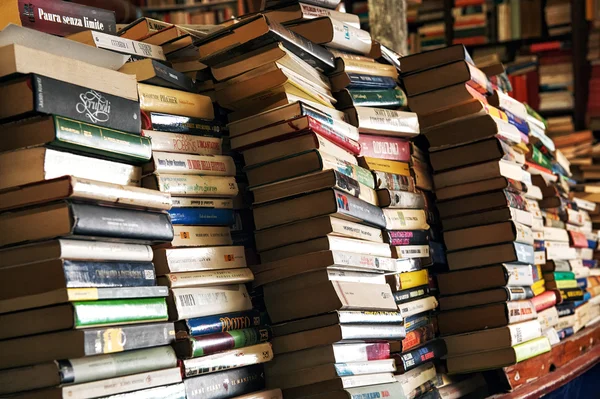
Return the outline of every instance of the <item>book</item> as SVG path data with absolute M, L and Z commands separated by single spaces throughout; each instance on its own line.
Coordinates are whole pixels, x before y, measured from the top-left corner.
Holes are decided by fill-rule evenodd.
M 235 213 L 233 209 L 201 208 L 176 207 L 168 211 L 173 225 L 202 225 L 231 226 L 235 224 Z
M 377 192 L 379 207 L 386 208 L 420 209 L 425 208 L 425 201 L 423 195 L 420 193 L 414 193 L 405 191 L 401 191 L 385 189 L 379 189 Z
M 188 174 L 210 176 L 234 176 L 236 172 L 236 167 L 232 157 L 220 155 L 200 155 L 152 151 L 152 161 L 142 167 L 142 173 L 146 175 L 152 173 L 160 175 L 163 174 Z
M 376 385 L 389 384 L 395 382 L 394 374 L 390 373 L 379 373 L 374 374 L 338 377 L 328 380 L 313 384 L 290 388 L 283 391 L 285 397 L 292 398 L 301 398 L 307 395 L 318 397 L 323 391 L 330 395 L 340 390 L 348 389 L 354 387 L 362 387 L 372 385 Z M 348 393 L 344 392 L 347 398 Z
M 11 134 L 12 139 L 4 141 L 0 147 L 0 151 L 7 151 L 30 147 L 36 147 L 46 145 L 51 148 L 73 151 L 110 160 L 135 164 L 139 164 L 149 161 L 152 154 L 150 140 L 141 136 L 98 126 L 58 116 L 50 116 L 38 118 L 28 119 L 10 124 L 7 134 Z
M 326 17 L 320 17 L 309 20 L 285 24 L 287 28 L 296 33 L 317 44 L 322 44 L 335 49 L 349 51 L 365 55 L 370 55 L 372 44 L 371 37 L 369 33 L 337 19 L 328 16 Z
M 507 154 L 511 154 L 510 150 L 506 149 L 506 145 L 499 138 L 493 138 L 463 146 L 456 147 L 445 150 L 430 153 L 430 160 L 432 167 L 436 172 L 466 166 L 472 164 L 481 163 L 498 159 L 507 159 Z
M 178 339 L 183 339 L 196 336 L 208 336 L 214 334 L 236 330 L 240 330 L 257 327 L 263 324 L 264 314 L 256 310 L 243 311 L 188 319 L 175 322 L 176 335 Z
M 264 12 L 268 19 L 283 24 L 289 22 L 294 22 L 300 20 L 304 20 L 327 16 L 345 23 L 350 26 L 357 28 L 360 28 L 360 24 L 358 16 L 350 13 L 341 12 L 315 5 L 298 2 L 299 3 L 266 10 Z
M 433 323 L 430 323 L 423 326 L 407 332 L 406 336 L 401 342 L 401 348 L 403 352 L 411 350 L 428 342 L 435 338 L 435 328 Z
M 331 234 L 344 237 L 356 238 L 372 242 L 383 242 L 382 234 L 380 229 L 338 218 L 327 215 L 313 218 L 256 231 L 255 233 L 256 247 L 259 252 L 287 245 L 312 239 Z
M 178 115 L 174 115 L 155 112 L 144 112 L 142 114 L 143 129 L 164 132 L 188 134 L 200 136 L 220 137 L 225 130 L 221 122 L 217 121 Z
M 467 83 L 460 83 L 453 85 L 447 87 L 413 96 L 410 99 L 410 107 L 412 111 L 417 113 L 421 116 L 428 117 L 440 123 L 440 119 L 447 119 L 439 117 L 445 113 L 457 117 L 463 116 L 462 110 L 472 106 L 483 112 L 484 106 L 487 102 L 487 98 Z M 468 112 L 467 115 L 472 114 L 477 112 Z M 447 118 L 450 120 L 455 118 Z
M 271 338 L 271 333 L 268 327 L 254 327 L 252 328 L 240 329 L 206 335 L 196 336 L 192 336 L 175 342 L 174 347 L 177 354 L 180 359 L 188 359 L 209 356 L 219 352 L 251 346 L 266 342 Z M 192 362 L 192 364 L 202 364 L 199 362 Z M 195 374 L 201 374 L 197 370 Z
M 198 375 L 207 374 L 213 372 L 242 367 L 269 362 L 274 357 L 270 343 L 267 342 L 259 344 L 226 351 L 198 358 L 182 360 L 185 377 L 189 378 Z
M 182 196 L 232 198 L 238 195 L 239 189 L 234 177 L 232 176 L 202 176 L 182 174 L 160 174 L 147 176 L 142 179 L 142 186 L 149 189 L 156 190 L 173 195 Z
M 402 209 L 384 208 L 383 213 L 386 222 L 385 227 L 388 230 L 425 230 L 429 229 L 429 225 L 427 221 L 427 217 L 424 210 L 416 209 Z
M 2 5 L 1 12 L 0 29 L 4 29 L 10 23 L 60 36 L 65 36 L 70 33 L 88 30 L 94 30 L 107 33 L 112 35 L 116 34 L 116 25 L 115 12 L 79 4 L 73 6 L 46 0 L 37 0 L 32 3 L 23 3 L 16 0 L 12 0 Z
M 473 65 L 465 61 L 460 61 L 417 73 L 409 75 L 403 77 L 403 81 L 406 92 L 409 98 L 424 93 L 465 82 L 482 94 L 486 95 L 492 92 L 491 85 L 484 73 Z
M 415 192 L 415 179 L 411 176 L 407 176 L 397 175 L 389 173 L 378 171 L 374 171 L 373 173 L 375 180 L 376 188 L 381 189 L 388 189 L 398 191 L 402 191 Z
M 294 0 L 266 0 L 261 3 L 261 9 L 266 10 L 274 8 L 278 8 L 288 4 L 293 4 L 297 2 Z M 308 0 L 303 2 L 310 5 L 319 6 L 328 9 L 335 9 L 339 5 L 340 1 L 336 0 Z
M 174 237 L 170 244 L 171 246 L 176 247 L 210 246 L 228 245 L 229 246 L 234 245 L 231 236 L 230 227 L 216 226 L 202 226 L 180 225 L 173 225 Z
M 331 76 L 330 78 L 331 86 L 334 91 L 340 91 L 344 89 L 392 89 L 397 86 L 397 82 L 395 78 L 390 76 L 381 76 L 366 74 L 343 72 Z
M 164 113 L 206 119 L 210 120 L 214 119 L 214 110 L 210 97 L 204 95 L 186 92 L 163 87 L 159 87 L 141 83 L 138 83 L 137 87 L 140 100 L 140 107 L 142 111 Z
M 264 15 L 256 15 L 226 29 L 222 29 L 205 37 L 199 47 L 199 52 L 202 62 L 209 66 L 217 65 L 236 56 L 276 41 L 281 41 L 284 47 L 317 69 L 328 73 L 335 68 L 333 55 L 326 49 L 309 41 L 302 36 L 287 29 L 276 22 L 268 20 Z
M 409 162 L 411 158 L 410 155 L 410 143 L 404 139 L 386 136 L 368 135 L 360 135 L 359 139 L 360 147 L 360 156 L 403 162 Z
M 169 274 L 158 278 L 158 283 L 173 288 L 204 286 L 231 284 L 245 283 L 253 281 L 254 277 L 249 268 L 242 268 L 238 269 L 231 269 L 225 270 L 188 272 Z
M 227 397 L 234 397 L 246 394 L 263 389 L 265 385 L 263 369 L 262 365 L 253 365 L 250 366 L 213 373 L 184 379 L 186 394 L 187 399 L 217 399 Z M 235 384 L 230 383 L 235 380 Z
M 530 181 L 531 177 L 530 173 L 522 169 L 521 165 L 508 161 L 501 160 L 499 161 L 493 161 L 438 173 L 433 176 L 433 180 L 436 188 L 441 188 L 499 177 L 504 177 L 526 183 Z
M 437 301 L 435 297 L 431 296 L 426 296 L 426 297 L 415 299 L 408 302 L 404 302 L 397 306 L 403 318 L 407 318 L 415 315 L 435 309 L 437 306 Z
M 145 395 L 148 397 L 163 398 L 182 399 L 186 399 L 185 387 L 183 383 L 177 383 L 179 384 L 174 384 L 156 387 L 157 388 L 152 388 L 109 396 L 105 399 L 138 399 L 140 395 Z
M 173 323 L 152 323 L 154 324 L 72 330 L 31 336 L 0 341 L 3 355 L 0 364 L 1 369 L 32 365 L 61 359 L 78 358 L 86 356 L 105 354 L 164 345 L 169 345 L 174 338 Z M 45 351 L 39 351 L 39 347 L 44 347 Z M 120 337 L 122 340 L 115 340 L 114 337 Z
M 533 252 L 533 246 L 515 242 L 513 243 L 508 243 L 463 250 L 454 252 L 447 254 L 448 265 L 450 270 L 456 270 L 474 267 L 489 265 L 496 263 L 505 263 L 516 262 L 528 264 L 533 264 L 534 257 Z
M 38 74 L 64 82 L 69 82 L 74 85 L 135 101 L 137 100 L 136 82 L 134 77 L 74 59 L 68 58 L 20 45 L 13 44 L 0 47 L 1 58 L 5 61 L 0 69 L 0 77 L 4 78 L 17 74 Z
M 250 310 L 252 306 L 246 287 L 242 284 L 237 285 L 204 287 L 178 288 L 173 288 L 168 299 L 169 313 L 170 320 L 179 320 L 225 313 Z
M 392 356 L 395 362 L 397 372 L 401 374 L 413 369 L 432 359 L 438 359 L 446 354 L 446 348 L 444 342 L 441 340 L 435 340 L 427 343 L 419 348 L 400 354 L 393 354 Z
M 473 62 L 466 48 L 461 43 L 438 50 L 424 52 L 403 57 L 402 71 L 403 75 L 411 74 L 420 71 L 437 67 L 454 62 L 463 60 L 473 64 Z
M 166 346 L 91 357 L 72 359 L 66 359 L 38 364 L 30 367 L 11 369 L 0 371 L 0 380 L 2 384 L 1 394 L 5 394 L 50 387 L 66 384 L 79 384 L 156 370 L 172 368 L 177 367 L 177 360 L 175 353 L 171 347 Z M 93 369 L 93 373 L 88 370 Z
M 429 293 L 429 288 L 426 286 L 420 286 L 418 287 L 410 288 L 399 291 L 393 292 L 395 302 L 399 305 L 416 299 L 426 297 Z
M 429 281 L 427 269 L 420 270 L 390 275 L 386 275 L 386 281 L 390 286 L 393 292 L 404 290 L 420 286 L 428 285 Z
M 501 349 L 492 351 L 477 353 L 448 357 L 447 361 L 447 365 L 449 373 L 467 372 L 505 367 L 550 351 L 551 347 L 547 337 L 543 336 L 506 349 Z
M 137 57 L 155 59 L 153 60 L 167 61 L 164 53 L 162 47 L 140 42 L 122 37 L 118 37 L 114 35 L 96 31 L 88 30 L 66 36 L 67 39 L 83 43 L 95 47 L 131 55 Z
M 259 230 L 278 225 L 324 215 L 334 215 L 347 220 L 366 223 L 373 226 L 385 227 L 386 223 L 381 209 L 340 191 L 330 189 L 298 197 L 256 207 L 253 211 L 256 226 Z M 294 213 L 290 214 L 289 209 L 295 209 Z
M 184 74 L 166 66 L 153 59 L 146 59 L 127 63 L 119 69 L 120 72 L 136 76 L 137 81 L 152 85 L 190 92 L 196 92 L 197 88 L 193 80 Z
M 338 86 L 337 82 L 339 74 L 349 76 L 351 81 L 353 76 L 365 76 L 392 78 L 392 80 L 398 80 L 398 69 L 393 65 L 385 63 L 373 62 L 376 60 L 350 59 L 340 57 L 336 59 L 336 68 L 337 72 L 330 78 L 331 82 L 333 86 Z M 392 102 L 399 103 L 397 107 L 406 107 L 406 95 L 396 86 L 392 86 L 386 93 L 387 100 L 380 99 L 380 104 L 390 100 L 390 96 L 396 99 Z M 347 97 L 348 91 L 342 90 L 342 93 L 337 93 L 337 95 L 344 97 L 344 104 L 352 104 L 352 99 Z M 388 81 L 388 78 L 383 81 Z
M 225 247 L 169 248 L 155 248 L 153 261 L 155 266 L 156 274 L 160 276 L 172 273 L 177 273 L 207 270 L 235 269 L 246 267 L 246 260 L 243 247 L 233 246 L 223 246 Z
M 523 211 L 527 211 L 526 203 L 523 196 L 510 190 L 503 190 L 499 191 L 493 191 L 481 194 L 438 202 L 438 211 L 442 220 L 448 220 L 463 215 L 469 215 L 489 211 L 496 209 L 508 208 Z
M 155 19 L 146 17 L 142 17 L 121 28 L 117 32 L 118 36 L 133 40 L 141 40 L 152 34 L 168 28 L 172 26 L 172 24 Z
M 500 244 L 500 243 L 513 241 L 529 245 L 533 245 L 533 233 L 529 227 L 518 223 L 510 222 L 503 222 L 489 225 L 467 228 L 444 233 L 444 241 L 448 251 L 452 251 L 488 245 Z
M 420 133 L 417 114 L 410 112 L 392 110 L 380 108 L 373 108 L 361 106 L 356 106 L 345 110 L 351 124 L 357 127 L 360 133 L 371 134 L 384 134 L 388 136 L 412 138 Z
M 142 130 L 141 135 L 151 139 L 151 146 L 153 151 L 162 152 L 174 152 L 201 155 L 219 155 L 223 152 L 222 143 L 222 138 L 214 137 L 197 136 L 190 134 L 184 134 L 168 132 L 164 132 L 149 130 Z

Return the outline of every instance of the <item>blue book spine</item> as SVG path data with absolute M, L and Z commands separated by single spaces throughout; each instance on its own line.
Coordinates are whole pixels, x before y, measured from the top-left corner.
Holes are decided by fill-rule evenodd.
M 350 83 L 347 88 L 351 89 L 358 88 L 380 88 L 384 89 L 391 88 L 395 88 L 397 84 L 396 80 L 390 77 L 375 76 L 371 75 L 367 75 L 352 73 L 347 73 L 350 79 Z
M 259 311 L 254 310 L 252 311 L 248 311 L 231 313 L 190 319 L 186 320 L 187 328 L 188 326 L 190 336 L 197 336 L 242 329 L 260 326 L 262 318 Z
M 510 124 L 514 125 L 519 131 L 528 135 L 530 131 L 528 123 L 524 120 L 523 119 L 516 116 L 509 111 L 505 110 L 504 112 L 505 112 L 508 118 Z
M 585 278 L 579 278 L 577 279 L 576 279 L 578 287 L 585 290 L 587 287 L 587 279 Z
M 229 226 L 235 224 L 235 215 L 233 209 L 196 208 L 173 208 L 168 211 L 173 225 L 202 225 Z
M 596 268 L 598 267 L 598 263 L 597 260 L 582 260 L 583 266 L 590 268 Z
M 569 327 L 562 330 L 558 331 L 558 335 L 561 341 L 568 337 L 572 335 L 573 335 L 574 331 L 572 327 Z
M 406 334 L 410 332 L 426 325 L 431 322 L 431 318 L 429 314 L 421 314 L 423 313 L 407 317 L 404 322 Z
M 585 292 L 584 295 L 583 300 L 577 301 L 574 302 L 575 307 L 578 307 L 584 304 L 591 299 L 591 295 L 589 292 Z
M 556 305 L 557 310 L 559 317 L 567 316 L 571 315 L 575 313 L 575 309 L 576 307 L 574 303 L 570 302 L 566 302 L 561 304 Z
M 595 240 L 593 240 L 587 239 L 588 244 L 588 248 L 592 249 L 596 249 L 597 247 L 598 242 Z
M 63 263 L 63 269 L 67 288 L 104 287 L 127 287 L 150 286 L 156 285 L 156 280 L 153 262 L 103 262 L 75 261 L 65 260 Z

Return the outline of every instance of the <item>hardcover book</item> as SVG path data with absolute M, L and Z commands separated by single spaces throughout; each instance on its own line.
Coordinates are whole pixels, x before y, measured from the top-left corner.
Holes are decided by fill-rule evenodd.
M 153 173 L 158 175 L 165 174 L 186 174 L 210 176 L 234 176 L 236 173 L 236 167 L 232 157 L 220 155 L 199 155 L 153 151 L 152 157 L 152 161 L 144 166 L 141 171 L 145 174 Z
M 149 112 L 165 113 L 204 119 L 213 120 L 215 116 L 212 101 L 208 96 L 181 91 L 168 88 L 160 87 L 140 83 L 137 85 L 140 102 L 140 106 L 141 110 Z
M 175 351 L 180 359 L 187 359 L 198 358 L 215 354 L 215 353 L 252 346 L 266 342 L 271 338 L 271 333 L 268 327 L 255 327 L 216 333 L 208 335 L 197 336 L 193 336 L 177 341 L 174 345 Z M 189 365 L 193 364 L 202 365 L 201 361 L 196 362 L 188 362 Z M 196 370 L 196 374 L 199 374 Z
M 260 344 L 248 346 L 242 348 L 230 350 L 198 358 L 183 360 L 184 373 L 187 378 L 199 375 L 258 364 L 265 363 L 271 361 L 273 357 L 272 347 L 270 343 L 266 342 Z
M 150 130 L 142 130 L 141 135 L 151 139 L 151 146 L 153 151 L 162 152 L 172 152 L 202 155 L 221 155 L 223 150 L 222 145 L 222 138 L 214 137 L 198 136 L 190 134 L 185 134 L 169 132 L 165 132 Z
M 171 289 L 171 293 L 168 299 L 169 315 L 171 320 L 179 320 L 225 313 L 250 310 L 252 306 L 247 290 L 244 284 L 239 285 L 185 288 L 177 288 Z
M 212 226 L 173 225 L 174 236 L 170 246 L 177 247 L 206 246 L 233 245 L 230 229 L 230 227 Z
M 180 339 L 196 336 L 203 336 L 235 330 L 240 330 L 250 328 L 257 327 L 263 324 L 264 315 L 256 310 L 248 310 L 239 312 L 220 314 L 221 315 L 208 316 L 183 320 L 175 323 L 177 338 Z
M 262 365 L 254 365 L 246 367 L 223 371 L 206 375 L 184 379 L 187 399 L 223 399 L 229 397 L 233 397 L 242 395 L 262 389 L 265 385 L 264 374 Z
M 174 115 L 155 112 L 142 112 L 142 128 L 162 132 L 181 133 L 202 136 L 220 137 L 226 130 L 219 121 L 215 121 L 179 115 Z
M 151 189 L 156 190 L 173 195 L 182 196 L 232 198 L 238 195 L 239 190 L 235 178 L 231 176 L 202 176 L 182 174 L 161 174 L 147 176 L 142 179 L 142 186 Z
M 88 45 L 134 56 L 136 58 L 149 58 L 162 61 L 166 61 L 162 47 L 140 42 L 95 31 L 85 31 L 73 34 L 66 37 L 67 39 L 83 43 Z
M 137 81 L 152 85 L 160 86 L 178 90 L 183 90 L 189 92 L 196 92 L 197 88 L 193 80 L 184 74 L 164 65 L 157 61 L 152 59 L 148 59 L 127 63 L 118 70 L 121 72 L 136 76 Z M 145 45 L 142 43 L 137 43 L 138 46 Z

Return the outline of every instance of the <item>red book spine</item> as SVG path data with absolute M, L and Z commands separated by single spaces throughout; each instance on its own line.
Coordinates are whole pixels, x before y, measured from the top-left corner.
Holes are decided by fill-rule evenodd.
M 314 132 L 322 136 L 341 147 L 345 149 L 353 154 L 357 155 L 361 152 L 360 144 L 356 141 L 349 138 L 337 132 L 332 128 L 323 124 L 319 121 L 313 118 L 309 117 L 309 128 Z
M 582 232 L 569 231 L 572 246 L 578 248 L 588 248 L 588 242 L 586 237 L 585 234 L 581 233 Z
M 555 291 L 546 291 L 541 294 L 530 299 L 534 306 L 537 313 L 553 306 L 557 303 L 557 296 Z
M 397 138 L 373 135 L 365 135 L 361 134 L 359 137 L 360 151 L 359 155 L 376 158 L 397 161 L 410 162 L 410 143 L 406 140 Z
M 563 47 L 563 43 L 559 41 L 552 41 L 550 42 L 538 43 L 530 45 L 530 51 L 533 52 L 542 52 L 556 50 L 561 50 Z
M 402 348 L 403 352 L 409 350 L 418 346 L 434 338 L 434 327 L 431 323 L 412 331 L 408 332 L 405 337 L 402 341 Z
M 382 360 L 390 358 L 390 348 L 389 343 L 385 342 L 375 343 L 366 344 L 366 351 L 368 361 L 377 360 Z

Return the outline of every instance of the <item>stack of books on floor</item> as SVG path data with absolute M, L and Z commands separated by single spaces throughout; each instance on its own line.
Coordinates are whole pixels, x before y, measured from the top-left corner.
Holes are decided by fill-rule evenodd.
M 440 308 L 437 319 L 439 331 L 447 345 L 447 367 L 450 374 L 500 368 L 550 350 L 550 344 L 537 318 L 537 312 L 555 305 L 556 295 L 546 294 L 540 266 L 545 261 L 539 247 L 542 240 L 541 232 L 543 222 L 534 200 L 543 199 L 540 190 L 532 185 L 530 173 L 524 169 L 526 163 L 527 143 L 532 143 L 526 107 L 491 86 L 485 75 L 474 66 L 464 47 L 454 46 L 449 48 L 403 58 L 403 79 L 409 100 L 409 106 L 414 111 L 425 110 L 424 120 L 432 121 L 424 133 L 428 141 L 438 210 L 444 231 L 443 237 L 447 250 L 447 272 L 437 274 Z M 459 71 L 446 80 L 434 79 L 446 70 Z M 429 99 L 435 111 L 428 113 L 425 99 Z M 471 116 L 468 106 L 476 110 Z M 533 250 L 537 239 L 538 251 Z
M 167 211 L 171 206 L 170 195 L 140 187 L 142 164 L 151 160 L 150 140 L 140 135 L 140 109 L 135 78 L 117 71 L 129 57 L 24 28 L 9 25 L 0 34 L 4 80 L 0 88 L 6 99 L 0 107 L 0 122 L 7 134 L 0 150 L 1 187 L 0 200 L 2 232 L 0 273 L 2 277 L 0 350 L 2 354 L 0 377 L 1 394 L 18 393 L 22 398 L 105 397 L 134 397 L 144 396 L 185 398 L 185 391 L 174 350 L 169 346 L 175 335 L 173 323 L 168 322 L 167 289 L 157 285 L 152 246 L 173 240 L 173 229 Z M 64 57 L 57 54 L 76 54 L 77 59 Z

